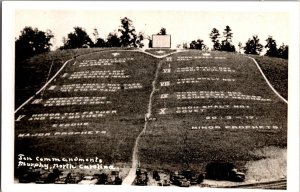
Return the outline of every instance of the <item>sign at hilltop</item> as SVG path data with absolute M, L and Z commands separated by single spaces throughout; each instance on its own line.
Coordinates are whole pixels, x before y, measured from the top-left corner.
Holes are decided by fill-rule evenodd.
M 171 48 L 171 35 L 152 35 L 152 47 L 155 48 Z

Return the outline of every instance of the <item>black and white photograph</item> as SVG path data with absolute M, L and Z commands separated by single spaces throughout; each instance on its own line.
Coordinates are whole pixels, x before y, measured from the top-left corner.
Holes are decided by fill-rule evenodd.
M 134 1 L 110 2 L 54 2 L 4 2 L 3 6 L 2 39 L 2 89 L 2 134 L 2 184 L 4 192 L 17 190 L 32 191 L 51 191 L 112 190 L 207 191 L 222 190 L 226 191 L 250 189 L 278 191 L 293 191 L 299 187 L 299 47 L 299 2 L 151 2 Z

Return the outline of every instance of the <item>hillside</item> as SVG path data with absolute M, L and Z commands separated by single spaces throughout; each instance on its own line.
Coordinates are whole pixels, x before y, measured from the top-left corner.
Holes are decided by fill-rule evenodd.
M 235 54 L 214 52 L 209 55 L 196 51 L 190 51 L 171 55 L 164 60 L 158 79 L 157 88 L 153 103 L 153 116 L 158 120 L 149 123 L 146 133 L 142 137 L 139 150 L 142 164 L 153 169 L 183 169 L 188 166 L 203 172 L 207 162 L 218 161 L 233 162 L 242 169 L 246 162 L 262 158 L 250 152 L 268 146 L 274 146 L 285 149 L 287 140 L 287 105 L 279 99 L 266 83 L 252 60 Z
M 250 55 L 252 57 L 257 61 L 266 76 L 270 82 L 277 91 L 282 96 L 287 100 L 288 98 L 288 60 L 284 59 L 271 57 Z
M 105 165 L 119 167 L 123 177 L 132 173 L 138 164 L 150 172 L 157 170 L 166 175 L 171 171 L 189 168 L 202 173 L 208 163 L 217 161 L 233 163 L 238 169 L 246 173 L 247 181 L 254 179 L 279 179 L 286 170 L 286 163 L 281 153 L 275 158 L 283 161 L 279 167 L 275 163 L 271 165 L 262 165 L 262 169 L 269 169 L 269 177 L 259 172 L 254 165 L 264 159 L 269 160 L 268 154 L 287 149 L 287 104 L 272 91 L 252 60 L 242 55 L 222 52 L 205 52 L 192 50 L 181 52 L 166 51 L 172 55 L 163 57 L 161 50 L 152 52 L 160 57 L 157 57 L 134 50 L 106 50 L 84 49 L 78 51 L 54 52 L 37 56 L 27 61 L 32 68 L 36 68 L 39 78 L 25 82 L 32 87 L 31 92 L 38 90 L 37 86 L 45 84 L 39 81 L 48 70 L 46 65 L 55 61 L 54 74 L 64 62 L 73 56 L 58 75 L 36 96 L 15 114 L 15 165 L 20 168 L 21 163 L 37 163 L 37 166 L 47 166 L 53 168 L 56 164 L 68 170 L 64 165 L 72 165 L 76 171 L 99 173 L 99 166 Z M 259 60 L 260 65 L 272 67 L 267 63 L 271 60 Z M 279 169 L 279 174 L 272 174 L 272 169 Z M 23 90 L 18 87 L 16 99 Z M 50 159 L 48 162 L 41 161 L 40 158 Z M 89 162 L 96 158 L 102 162 Z M 81 168 L 81 164 L 93 168 Z M 27 157 L 20 161 L 19 155 Z
M 36 92 L 46 83 L 49 72 L 52 63 L 53 61 L 53 65 L 48 79 L 56 73 L 63 64 L 66 61 L 76 56 L 88 53 L 96 52 L 104 49 L 98 48 L 92 48 L 88 49 L 84 48 L 82 49 L 59 50 L 46 53 L 40 54 L 23 61 L 16 63 L 15 77 L 15 108 L 17 108 L 30 97 Z M 288 95 L 288 60 L 263 56 L 248 55 L 255 59 L 259 63 L 261 67 L 268 79 L 276 90 L 286 99 Z M 147 52 L 156 54 L 153 50 L 146 50 Z
M 96 156 L 102 159 L 104 164 L 112 164 L 116 165 L 121 164 L 129 165 L 132 150 L 135 139 L 141 130 L 143 125 L 148 98 L 151 90 L 149 88 L 156 65 L 156 59 L 138 52 L 119 52 L 114 56 L 114 52 L 108 51 L 104 51 L 77 57 L 69 63 L 55 80 L 47 87 L 43 93 L 36 96 L 35 99 L 16 114 L 16 118 L 21 117 L 23 118 L 16 121 L 16 154 L 24 154 L 31 157 L 40 156 L 41 150 L 44 157 L 68 158 L 81 157 L 83 158 Z
M 55 74 L 66 61 L 74 57 L 85 54 L 99 51 L 104 50 L 109 50 L 109 48 L 93 48 L 89 49 L 84 48 L 80 49 L 74 49 L 58 50 L 40 54 L 34 56 L 22 61 L 18 61 L 15 65 L 15 108 L 17 108 L 30 97 L 36 93 L 47 81 L 49 79 Z

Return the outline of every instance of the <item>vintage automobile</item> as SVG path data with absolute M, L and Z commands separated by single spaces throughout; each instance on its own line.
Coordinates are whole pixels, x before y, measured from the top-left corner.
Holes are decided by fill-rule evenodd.
M 70 175 L 67 183 L 73 184 L 77 184 L 78 183 L 82 180 L 83 176 L 82 174 L 78 173 L 71 173 Z
M 134 181 L 135 185 L 147 185 L 148 181 L 148 174 L 146 170 L 145 169 L 141 169 L 139 167 L 136 171 L 136 177 Z
M 83 179 L 77 184 L 92 185 L 93 185 L 97 183 L 99 181 L 93 176 L 84 176 Z
M 115 170 L 109 171 L 104 171 L 99 174 L 94 174 L 95 178 L 99 179 L 97 180 L 99 181 L 95 184 L 112 185 L 118 185 L 122 184 L 122 179 L 120 175 L 119 171 Z
M 106 173 L 103 173 L 99 174 L 94 174 L 94 177 L 98 179 L 96 180 L 98 180 L 96 184 L 106 184 L 108 175 Z
M 160 180 L 159 182 L 158 180 L 158 185 L 161 186 L 170 186 L 170 180 L 166 177 L 168 176 L 163 176 Z
M 233 169 L 230 171 L 231 179 L 232 181 L 239 182 L 243 182 L 245 179 L 245 174 L 241 172 L 238 172 L 237 169 Z
M 58 178 L 61 172 L 57 169 L 53 169 L 52 172 L 51 172 L 47 170 L 40 169 L 39 172 L 40 175 L 35 182 L 35 183 L 39 184 L 43 184 L 54 183 L 57 178 Z
M 235 169 L 233 164 L 232 163 L 220 162 L 213 162 L 206 165 L 206 179 L 221 180 L 225 180 L 237 182 L 243 182 L 245 179 L 245 174 L 241 172 L 238 172 L 237 169 Z
M 20 175 L 18 179 L 19 179 L 19 183 L 28 183 L 35 182 L 38 178 L 40 174 L 39 173 L 39 172 L 32 170 L 28 170 L 26 171 L 22 174 Z
M 159 171 L 153 171 L 153 177 L 156 181 L 160 181 L 160 176 L 158 172 Z
M 122 183 L 122 179 L 119 174 L 119 171 L 111 171 L 107 176 L 107 180 L 105 184 L 120 185 Z
M 193 171 L 189 169 L 182 171 L 182 175 L 189 181 L 190 181 L 191 186 L 192 185 L 196 185 L 202 183 L 204 178 L 203 174 L 197 174 Z
M 48 179 L 50 174 L 51 174 L 50 172 L 43 170 L 41 170 L 40 173 L 39 177 L 35 180 L 35 183 L 40 184 L 42 184 L 49 183 L 49 179 Z
M 69 183 L 69 181 L 71 174 L 71 173 L 66 171 L 61 173 L 60 173 L 59 177 L 55 179 L 55 182 L 53 183 L 58 184 L 65 184 Z
M 182 187 L 189 187 L 190 185 L 190 181 L 189 181 L 182 175 L 173 175 L 171 179 L 172 183 L 172 184 Z

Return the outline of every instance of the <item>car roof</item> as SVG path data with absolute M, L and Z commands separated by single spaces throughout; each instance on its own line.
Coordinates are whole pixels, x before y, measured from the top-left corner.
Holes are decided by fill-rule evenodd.
M 93 178 L 95 178 L 93 176 L 87 175 L 89 176 L 84 176 L 84 178 L 90 178 L 88 179 Z

